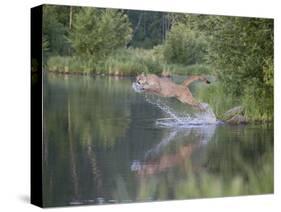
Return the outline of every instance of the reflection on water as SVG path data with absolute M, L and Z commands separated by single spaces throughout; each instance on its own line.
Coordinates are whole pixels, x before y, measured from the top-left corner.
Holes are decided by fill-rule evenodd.
M 45 206 L 77 205 L 84 204 L 103 204 L 158 200 L 179 199 L 269 193 L 273 193 L 273 125 L 239 126 L 215 125 L 194 126 L 189 128 L 165 128 L 157 126 L 156 120 L 167 118 L 166 114 L 160 109 L 147 102 L 144 94 L 134 92 L 131 86 L 133 79 L 125 78 L 100 78 L 44 74 L 44 123 L 43 164 L 44 168 L 43 191 Z M 177 104 L 176 100 L 170 99 L 170 104 Z
M 204 147 L 213 135 L 216 127 L 215 125 L 209 125 L 207 126 L 198 127 L 183 129 L 175 129 L 168 133 L 168 135 L 164 135 L 162 140 L 153 147 L 145 152 L 143 161 L 134 160 L 131 166 L 131 171 L 136 171 L 138 176 L 144 176 L 155 175 L 165 171 L 173 167 L 185 165 L 185 162 L 189 161 L 193 162 L 192 157 L 194 151 L 198 155 L 200 151 L 204 151 Z M 196 158 L 194 162 L 199 162 Z

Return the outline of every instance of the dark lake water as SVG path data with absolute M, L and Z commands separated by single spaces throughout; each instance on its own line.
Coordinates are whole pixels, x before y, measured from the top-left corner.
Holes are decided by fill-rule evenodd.
M 46 207 L 69 205 L 92 204 L 106 204 L 151 201 L 229 196 L 272 193 L 273 189 L 273 124 L 232 126 L 225 124 L 193 125 L 182 127 L 164 127 L 157 124 L 157 120 L 170 117 L 168 113 L 148 101 L 144 94 L 134 92 L 131 85 L 134 79 L 130 78 L 73 76 L 58 75 L 49 73 L 44 75 L 43 144 L 43 199 Z M 182 106 L 175 99 L 165 100 L 167 105 L 175 105 L 172 110 L 182 110 Z

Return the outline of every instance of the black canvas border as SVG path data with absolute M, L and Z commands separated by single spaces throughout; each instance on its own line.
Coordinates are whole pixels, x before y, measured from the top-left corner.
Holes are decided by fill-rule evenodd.
M 43 110 L 42 102 L 43 104 L 42 97 L 42 29 L 43 9 L 43 5 L 31 8 L 31 21 L 30 19 L 31 27 L 31 162 L 30 160 L 31 166 L 31 186 L 30 190 L 31 196 L 31 203 L 40 207 L 43 207 L 42 168 L 42 108 Z

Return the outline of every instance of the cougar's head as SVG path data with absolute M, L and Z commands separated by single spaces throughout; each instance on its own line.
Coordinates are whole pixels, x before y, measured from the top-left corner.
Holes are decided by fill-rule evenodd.
M 136 80 L 133 84 L 133 88 L 136 92 L 140 92 L 144 91 L 144 85 L 147 84 L 147 78 L 144 74 L 144 73 L 141 74 L 136 77 Z
M 143 87 L 143 84 L 144 86 L 147 82 L 147 78 L 144 74 L 143 72 L 142 74 L 137 76 L 136 78 L 136 82 L 139 86 Z

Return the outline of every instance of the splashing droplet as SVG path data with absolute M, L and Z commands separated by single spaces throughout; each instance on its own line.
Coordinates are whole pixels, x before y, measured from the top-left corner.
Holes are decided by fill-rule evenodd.
M 146 94 L 145 98 L 147 102 L 158 107 L 163 112 L 168 115 L 168 118 L 163 118 L 157 119 L 156 124 L 157 126 L 162 127 L 172 127 L 183 128 L 201 125 L 214 124 L 218 124 L 218 122 L 214 113 L 211 107 L 206 103 L 201 103 L 201 105 L 204 110 L 203 112 L 198 112 L 192 115 L 193 114 L 185 113 L 181 113 L 176 112 L 173 108 L 169 106 L 163 101 L 159 98 L 151 98 L 147 95 Z

